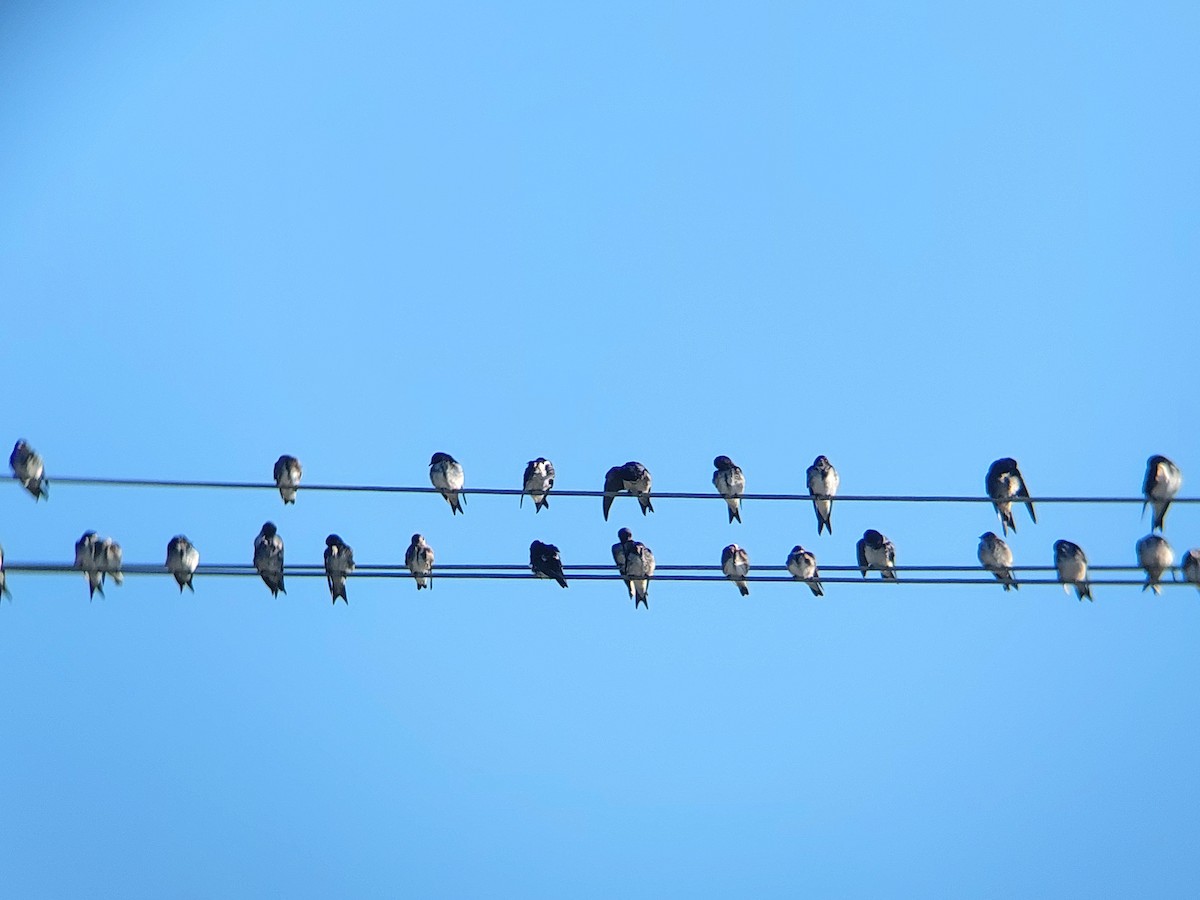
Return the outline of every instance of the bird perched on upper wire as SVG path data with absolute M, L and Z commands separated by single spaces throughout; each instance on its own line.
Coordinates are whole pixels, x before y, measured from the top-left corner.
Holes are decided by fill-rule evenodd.
M 256 569 L 271 592 L 276 598 L 279 593 L 287 593 L 284 586 L 284 542 L 278 534 L 276 525 L 268 520 L 262 527 L 254 542 L 253 561 Z
M 331 603 L 335 605 L 339 596 L 348 606 L 348 597 L 346 591 L 347 577 L 355 567 L 352 548 L 337 534 L 331 534 L 326 537 L 324 555 L 324 566 L 327 578 L 327 583 L 331 596 Z
M 450 506 L 453 514 L 464 512 L 460 492 L 464 484 L 464 471 L 460 463 L 447 453 L 437 452 L 432 455 L 430 463 L 430 478 L 433 486 L 439 490 Z
M 302 475 L 302 467 L 300 462 L 296 457 L 284 454 L 280 456 L 276 462 L 273 471 L 274 478 L 284 504 L 294 504 L 297 496 L 297 491 Z
M 48 499 L 48 483 L 45 479 L 43 460 L 25 440 L 18 440 L 14 446 L 9 461 L 15 477 L 36 500 L 43 498 Z
M 787 557 L 786 567 L 795 579 L 805 581 L 810 588 L 814 596 L 823 596 L 824 592 L 820 581 L 815 554 L 805 549 L 800 545 L 795 545 Z
M 555 580 L 563 588 L 568 588 L 563 569 L 559 549 L 554 545 L 535 540 L 530 544 L 530 566 L 535 577 Z
M 740 498 L 745 490 L 745 479 L 742 469 L 738 466 L 727 456 L 722 455 L 715 458 L 714 463 L 715 470 L 712 479 L 713 484 L 716 489 L 726 500 L 728 507 L 729 524 L 735 521 L 742 522 L 740 515 Z
M 721 568 L 726 577 L 734 582 L 742 596 L 748 596 L 749 588 L 746 580 L 750 567 L 748 552 L 735 543 L 728 545 L 723 549 L 721 559 Z
M 829 460 L 821 454 L 807 470 L 806 477 L 809 493 L 814 496 L 813 502 L 818 524 L 818 536 L 824 528 L 832 535 L 831 519 L 832 499 L 838 491 L 840 480 L 838 473 Z
M 1012 503 L 1015 497 L 1028 501 L 1030 497 L 1025 481 L 1019 470 L 1017 462 L 1011 458 L 1002 458 L 993 462 L 989 468 L 985 478 L 985 488 L 1002 524 L 1002 530 L 1006 535 L 1008 530 L 1017 531 L 1012 511 Z M 1037 521 L 1033 502 L 1025 502 L 1030 516 L 1035 525 Z
M 1146 498 L 1142 508 L 1143 517 L 1148 503 L 1153 509 L 1152 519 L 1152 531 L 1163 530 L 1166 512 L 1172 500 L 1180 490 L 1183 481 L 1181 471 L 1170 459 L 1160 455 L 1153 455 L 1148 460 L 1143 486 L 1143 493 Z
M 523 498 L 527 492 L 535 502 L 535 513 L 548 506 L 547 494 L 553 488 L 555 476 L 554 467 L 550 460 L 540 457 L 534 460 L 529 461 L 523 475 L 523 491 L 520 498 L 519 506 L 523 505 Z
M 650 495 L 652 480 L 649 470 L 640 462 L 630 461 L 623 465 L 610 468 L 606 474 L 604 484 L 603 510 L 604 518 L 607 521 L 612 504 L 617 494 L 624 490 L 637 497 L 643 515 L 653 511 Z
M 633 540 L 633 533 L 629 528 L 623 527 L 618 532 L 618 543 L 612 545 L 612 554 L 617 567 L 627 587 L 630 598 L 635 599 L 635 609 L 640 605 L 644 605 L 648 610 L 648 585 L 655 569 L 655 559 L 650 549 L 640 542 Z
M 1054 557 L 1056 570 L 1065 592 L 1069 594 L 1069 586 L 1074 586 L 1079 600 L 1087 599 L 1093 601 L 1087 577 L 1088 563 L 1085 553 L 1079 545 L 1065 540 L 1057 540 L 1054 546 Z
M 434 550 L 426 541 L 423 535 L 419 534 L 412 535 L 410 546 L 406 550 L 404 561 L 405 565 L 413 576 L 418 590 L 428 587 L 432 588 L 432 570 L 434 563 Z
M 199 552 L 185 535 L 177 535 L 170 540 L 167 546 L 165 566 L 178 583 L 181 595 L 185 586 L 194 593 L 194 588 L 192 583 L 194 574 L 198 566 L 200 557 Z
M 892 542 L 879 532 L 873 529 L 867 529 L 856 545 L 857 562 L 864 580 L 869 569 L 879 570 L 883 579 L 898 580 L 895 568 L 895 548 Z
M 1002 584 L 1005 591 L 1020 588 L 1012 574 L 1013 554 L 1007 543 L 992 532 L 988 531 L 981 535 L 977 553 L 981 565 L 987 570 L 993 573 Z
M 1160 582 L 1162 575 L 1174 565 L 1174 552 L 1169 543 L 1159 535 L 1151 533 L 1138 541 L 1136 545 L 1136 553 L 1139 565 L 1143 567 L 1147 573 L 1147 581 L 1142 590 L 1150 589 L 1156 594 L 1161 594 Z

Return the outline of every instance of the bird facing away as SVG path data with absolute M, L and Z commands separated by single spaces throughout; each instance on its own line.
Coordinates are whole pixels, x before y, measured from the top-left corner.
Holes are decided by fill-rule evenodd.
M 0 598 L 7 597 L 11 601 L 11 594 L 6 584 L 6 573 L 4 567 L 4 555 L 3 548 L 0 546 Z
M 624 490 L 637 497 L 643 515 L 653 511 L 650 495 L 652 481 L 650 471 L 639 462 L 630 461 L 622 466 L 613 467 L 606 473 L 604 485 L 603 510 L 604 518 L 607 521 L 613 501 L 617 494 Z
M 568 584 L 565 578 L 558 547 L 535 540 L 530 544 L 530 561 L 531 569 L 535 577 L 555 580 L 562 588 L 567 588 Z
M 35 499 L 48 498 L 48 483 L 44 477 L 44 467 L 42 459 L 24 440 L 18 440 L 14 446 L 9 461 L 15 477 Z
M 1144 516 L 1147 503 L 1153 508 L 1152 523 L 1152 531 L 1162 531 L 1166 513 L 1171 501 L 1178 493 L 1182 485 L 1182 475 L 1180 469 L 1169 459 L 1159 454 L 1149 457 L 1143 487 L 1143 493 L 1146 499 L 1141 510 Z
M 434 551 L 421 534 L 413 534 L 404 559 L 405 565 L 413 576 L 418 590 L 432 586 L 432 570 L 434 563 Z
M 1200 548 L 1192 548 L 1185 554 L 1182 567 L 1186 580 L 1194 584 L 1200 589 Z
M 981 565 L 987 570 L 993 573 L 1002 584 L 1005 591 L 1020 588 L 1012 574 L 1013 556 L 1011 549 L 1003 539 L 989 531 L 981 535 L 977 553 Z
M 263 526 L 255 540 L 253 559 L 255 567 L 274 597 L 281 593 L 287 593 L 284 587 L 284 542 L 278 534 L 276 524 L 268 521 Z
M 985 478 L 985 488 L 1002 524 L 1002 530 L 1006 535 L 1009 530 L 1017 531 L 1012 511 L 1013 498 L 1021 498 L 1027 500 L 1030 496 L 1025 482 L 1018 468 L 1017 462 L 1011 458 L 1002 458 L 993 462 L 989 468 Z M 1036 516 L 1033 502 L 1025 503 L 1032 521 L 1036 524 Z
M 548 508 L 548 500 L 547 495 L 554 485 L 555 473 L 553 464 L 547 459 L 540 457 L 534 460 L 529 461 L 523 475 L 523 492 L 521 496 L 519 506 L 523 504 L 523 498 L 527 492 L 535 502 L 535 513 L 544 508 Z
M 748 596 L 749 590 L 746 580 L 750 567 L 748 552 L 736 544 L 730 544 L 723 549 L 721 559 L 722 570 L 726 577 L 734 582 L 742 596 Z
M 101 568 L 98 555 L 100 539 L 95 531 L 85 531 L 75 545 L 75 558 L 74 565 L 83 571 L 89 587 L 89 599 L 92 599 L 97 591 L 104 597 L 103 585 L 104 581 L 104 574 Z
M 787 558 L 786 567 L 795 579 L 806 581 L 814 596 L 824 596 L 823 588 L 819 579 L 819 573 L 815 555 L 801 546 L 796 544 L 792 549 Z
M 640 605 L 644 605 L 648 610 L 648 585 L 655 569 L 655 561 L 652 551 L 640 542 L 634 541 L 631 530 L 623 527 L 618 532 L 618 543 L 612 545 L 612 552 L 615 563 L 626 584 L 630 598 L 635 599 L 635 609 Z
M 324 565 L 327 578 L 327 584 L 331 594 L 331 603 L 335 605 L 339 597 L 348 605 L 346 586 L 347 577 L 355 567 L 352 548 L 337 534 L 331 534 L 326 537 L 324 555 Z
M 824 528 L 832 535 L 831 520 L 832 499 L 836 494 L 841 480 L 837 472 L 825 455 L 819 455 L 807 470 L 806 476 L 809 493 L 814 497 L 813 503 L 818 523 L 818 536 Z
M 727 456 L 719 456 L 714 459 L 715 471 L 712 478 L 713 485 L 721 496 L 725 497 L 728 507 L 729 523 L 735 521 L 742 522 L 740 515 L 740 498 L 745 490 L 745 479 L 742 469 L 738 466 Z
M 181 595 L 185 586 L 190 590 L 194 592 L 192 581 L 200 559 L 199 552 L 186 536 L 178 535 L 170 540 L 167 546 L 165 566 L 177 581 Z
M 430 466 L 430 478 L 433 485 L 443 496 L 449 504 L 453 514 L 464 512 L 460 493 L 464 484 L 464 473 L 461 464 L 448 454 L 441 452 L 437 452 L 431 457 Z
M 1079 600 L 1086 599 L 1093 600 L 1087 578 L 1087 559 L 1083 551 L 1078 545 L 1066 540 L 1057 540 L 1054 546 L 1054 554 L 1055 564 L 1059 579 L 1063 586 L 1064 592 L 1069 594 L 1069 586 L 1074 585 Z
M 1161 594 L 1160 580 L 1163 574 L 1174 565 L 1174 552 L 1169 543 L 1161 536 L 1151 533 L 1138 541 L 1136 545 L 1137 563 L 1147 571 L 1147 581 L 1142 590 L 1150 589 L 1156 594 Z
M 892 542 L 879 532 L 873 529 L 867 529 L 856 545 L 858 565 L 865 580 L 869 569 L 880 570 L 882 579 L 898 580 L 895 568 L 895 548 Z
M 302 468 L 298 459 L 289 455 L 280 455 L 274 466 L 273 475 L 284 504 L 294 504 L 297 496 L 297 491 L 302 475 Z

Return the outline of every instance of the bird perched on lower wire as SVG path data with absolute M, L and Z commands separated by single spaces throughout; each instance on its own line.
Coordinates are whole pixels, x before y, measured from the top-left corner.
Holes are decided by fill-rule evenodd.
M 119 544 L 107 537 L 95 542 L 94 547 L 96 562 L 102 578 L 110 577 L 117 586 L 123 585 L 122 560 L 122 550 Z
M 814 596 L 823 596 L 823 588 L 820 581 L 815 554 L 796 544 L 792 549 L 787 558 L 786 567 L 795 579 L 806 581 Z
M 449 504 L 453 514 L 464 512 L 461 500 L 460 492 L 464 484 L 464 471 L 460 463 L 447 453 L 437 452 L 432 455 L 430 463 L 430 478 L 433 485 L 443 496 Z
M 6 584 L 6 574 L 4 566 L 4 555 L 3 548 L 0 546 L 0 598 L 7 597 L 11 601 L 11 594 Z
M 104 577 L 100 569 L 96 553 L 99 540 L 97 533 L 91 530 L 84 532 L 75 545 L 75 555 L 74 566 L 84 572 L 89 588 L 89 599 L 92 599 L 97 591 L 104 597 L 103 585 Z
M 807 470 L 806 479 L 809 492 L 813 497 L 813 502 L 818 524 L 818 536 L 824 528 L 832 535 L 831 520 L 832 498 L 836 495 L 840 482 L 839 474 L 827 458 L 821 454 Z
M 35 499 L 48 498 L 48 484 L 44 477 L 44 467 L 42 458 L 23 440 L 18 440 L 14 446 L 9 461 L 15 477 Z
M 1147 581 L 1142 590 L 1150 589 L 1156 594 L 1161 594 L 1160 580 L 1163 574 L 1171 568 L 1174 563 L 1174 552 L 1169 543 L 1161 536 L 1151 533 L 1138 541 L 1136 545 L 1137 563 L 1147 571 Z
M 655 569 L 655 559 L 650 549 L 640 542 L 634 540 L 631 530 L 623 527 L 618 532 L 619 543 L 612 545 L 612 554 L 617 567 L 626 584 L 630 598 L 635 599 L 635 609 L 643 603 L 648 610 L 648 585 Z
M 527 492 L 535 502 L 535 513 L 544 508 L 548 508 L 548 500 L 547 495 L 554 485 L 555 473 L 553 464 L 547 459 L 540 457 L 534 460 L 529 461 L 523 475 L 523 492 L 521 496 L 519 506 L 523 504 L 523 498 Z
M 715 457 L 714 462 L 715 471 L 711 479 L 716 490 L 727 500 L 729 523 L 735 521 L 742 522 L 740 515 L 740 498 L 745 490 L 745 479 L 742 469 L 738 466 L 727 456 L 721 456 Z
M 297 491 L 302 475 L 302 466 L 296 457 L 288 455 L 280 455 L 274 466 L 273 475 L 284 504 L 294 504 L 297 496 Z
M 432 570 L 434 563 L 434 551 L 421 534 L 413 534 L 404 559 L 405 565 L 413 576 L 418 590 L 432 586 Z
M 276 525 L 268 520 L 262 527 L 254 542 L 253 560 L 256 569 L 271 592 L 276 598 L 280 592 L 287 594 L 284 585 L 284 542 L 278 534 Z
M 1009 530 L 1017 531 L 1012 511 L 1013 498 L 1029 499 L 1030 495 L 1025 482 L 1019 470 L 1017 462 L 1011 458 L 1002 458 L 993 462 L 989 468 L 985 478 L 985 487 L 1002 524 L 1002 530 L 1006 535 Z M 1036 525 L 1036 516 L 1033 502 L 1024 503 L 1032 520 Z
M 167 546 L 165 566 L 178 583 L 181 595 L 185 587 L 194 592 L 192 580 L 199 563 L 200 556 L 198 551 L 185 535 L 177 535 L 170 540 Z
M 1012 574 L 1013 554 L 1007 543 L 990 531 L 981 535 L 977 553 L 979 561 L 984 568 L 993 573 L 1002 584 L 1005 591 L 1020 588 Z
M 1064 540 L 1057 540 L 1054 546 L 1054 560 L 1059 579 L 1063 586 L 1064 592 L 1069 594 L 1069 588 L 1073 585 L 1080 601 L 1084 599 L 1093 600 L 1087 578 L 1088 561 L 1080 545 Z
M 742 596 L 748 596 L 749 590 L 746 580 L 750 567 L 748 552 L 736 544 L 729 544 L 722 550 L 721 564 L 722 570 L 726 577 L 734 582 Z
M 531 569 L 535 577 L 555 580 L 562 588 L 567 588 L 568 584 L 565 578 L 558 547 L 535 540 L 530 544 L 530 561 Z
M 352 549 L 338 534 L 331 534 L 326 537 L 324 555 L 324 566 L 327 578 L 327 583 L 331 596 L 331 601 L 334 606 L 339 597 L 348 605 L 346 586 L 347 578 L 355 566 Z
M 1186 580 L 1194 584 L 1200 589 L 1200 548 L 1192 548 L 1185 554 L 1182 566 L 1184 574 Z
M 1144 515 L 1147 504 L 1152 505 L 1152 531 L 1163 531 L 1166 512 L 1172 500 L 1178 493 L 1182 485 L 1182 475 L 1180 469 L 1170 460 L 1164 456 L 1154 455 L 1149 458 L 1143 485 L 1143 493 L 1146 499 L 1143 505 L 1142 514 Z
M 653 511 L 650 495 L 652 480 L 649 470 L 642 463 L 630 461 L 622 466 L 617 466 L 609 469 L 605 476 L 603 504 L 604 519 L 607 521 L 613 501 L 618 493 L 626 491 L 637 497 L 643 515 Z
M 864 580 L 869 569 L 880 570 L 882 579 L 898 580 L 895 568 L 895 548 L 892 542 L 879 532 L 873 529 L 867 529 L 856 545 L 857 561 Z

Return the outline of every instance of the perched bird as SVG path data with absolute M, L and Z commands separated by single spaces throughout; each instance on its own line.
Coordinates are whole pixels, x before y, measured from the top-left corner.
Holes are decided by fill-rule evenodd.
M 1197 585 L 1200 589 L 1200 548 L 1192 548 L 1185 555 L 1182 567 L 1186 580 Z
M 649 470 L 639 462 L 631 461 L 621 466 L 611 468 L 606 474 L 604 485 L 603 512 L 606 522 L 615 496 L 623 490 L 637 497 L 643 515 L 653 511 L 650 495 L 652 479 Z
M 88 582 L 89 590 L 89 599 L 93 598 L 98 590 L 102 598 L 105 596 L 103 589 L 104 575 L 100 568 L 98 556 L 99 540 L 96 531 L 85 531 L 75 545 L 75 558 L 74 565 L 83 571 Z
M 199 563 L 199 552 L 186 536 L 177 535 L 168 542 L 165 565 L 168 570 L 175 578 L 179 586 L 181 595 L 185 586 L 194 593 L 192 582 L 193 576 Z
M 42 458 L 23 440 L 18 440 L 15 444 L 9 461 L 15 477 L 36 500 L 44 497 L 48 499 L 48 483 L 44 477 L 44 467 Z
M 1013 556 L 1012 551 L 1005 541 L 989 531 L 980 536 L 980 542 L 978 548 L 978 558 L 982 566 L 993 573 L 998 580 L 1002 583 L 1005 591 L 1020 588 L 1012 574 Z
M 120 545 L 110 538 L 102 538 L 93 545 L 97 567 L 101 575 L 102 581 L 106 576 L 110 576 L 117 586 L 123 585 L 122 560 L 122 551 Z
M 1174 563 L 1174 552 L 1169 543 L 1161 536 L 1152 533 L 1137 541 L 1136 550 L 1138 562 L 1147 572 L 1147 581 L 1143 588 L 1144 592 L 1148 587 L 1156 594 L 1161 594 L 1161 588 L 1159 583 L 1164 572 L 1170 569 Z
M 404 561 L 406 566 L 415 578 L 417 590 L 432 586 L 432 570 L 434 563 L 434 551 L 421 534 L 414 534 L 406 551 Z
M 818 536 L 824 528 L 832 535 L 831 518 L 832 498 L 836 495 L 840 481 L 837 471 L 824 455 L 819 455 L 807 470 L 807 484 L 809 492 L 814 498 L 813 503 L 818 523 Z
M 714 487 L 726 500 L 728 507 L 729 522 L 736 520 L 741 524 L 740 509 L 740 498 L 745 489 L 745 479 L 742 469 L 738 466 L 727 456 L 719 456 L 714 459 L 715 470 L 712 480 Z
M 730 544 L 722 550 L 721 565 L 723 573 L 736 584 L 742 596 L 748 596 L 749 589 L 745 579 L 748 574 L 750 566 L 748 552 L 736 544 Z
M 4 597 L 8 597 L 11 603 L 11 594 L 6 585 L 6 574 L 4 566 L 4 557 L 3 548 L 0 546 L 0 598 Z
M 302 475 L 302 469 L 299 459 L 289 455 L 281 455 L 274 465 L 273 474 L 281 496 L 285 504 L 294 504 L 296 499 L 297 491 Z
M 1011 508 L 1013 498 L 1029 499 L 1030 495 L 1025 482 L 1018 468 L 1017 462 L 1011 458 L 1002 458 L 993 462 L 989 468 L 985 478 L 985 486 L 987 493 L 993 504 L 1002 524 L 1002 529 L 1005 535 L 1011 529 L 1015 534 L 1017 530 Z M 1036 516 L 1033 502 L 1027 502 L 1026 506 L 1032 520 L 1036 525 Z
M 864 532 L 863 537 L 856 544 L 858 565 L 864 579 L 869 569 L 880 569 L 882 579 L 898 580 L 895 568 L 895 549 L 893 543 L 876 530 L 870 529 Z
M 463 488 L 464 480 L 464 474 L 462 466 L 451 455 L 441 452 L 433 453 L 430 464 L 430 478 L 434 487 L 438 489 L 450 505 L 453 514 L 464 512 L 459 492 Z
M 1065 593 L 1069 593 L 1069 586 L 1074 584 L 1079 601 L 1085 598 L 1092 602 L 1090 587 L 1086 579 L 1088 563 L 1084 551 L 1077 545 L 1067 540 L 1057 540 L 1054 546 L 1055 565 Z
M 327 580 L 327 584 L 331 594 L 331 602 L 335 605 L 339 597 L 348 605 L 346 586 L 347 577 L 355 567 L 352 548 L 343 541 L 338 534 L 329 534 L 325 540 L 324 563 Z
M 819 579 L 819 574 L 815 555 L 801 546 L 796 544 L 792 549 L 787 558 L 787 568 L 794 578 L 807 582 L 814 596 L 823 596 L 823 588 Z
M 1172 499 L 1176 496 L 1182 485 L 1182 475 L 1180 470 L 1172 461 L 1161 455 L 1154 455 L 1149 458 L 1143 486 L 1143 493 L 1146 499 L 1143 505 L 1143 516 L 1148 503 L 1152 506 L 1152 531 L 1163 530 L 1165 515 Z
M 567 588 L 568 584 L 564 575 L 559 551 L 556 546 L 535 540 L 530 544 L 530 563 L 533 574 L 539 578 L 554 579 L 562 588 Z
M 631 530 L 623 527 L 618 532 L 619 543 L 612 545 L 612 553 L 619 572 L 623 577 L 631 598 L 635 600 L 635 610 L 639 604 L 644 604 L 648 610 L 648 585 L 655 568 L 655 559 L 650 549 L 640 542 L 634 541 Z
M 535 504 L 535 512 L 540 512 L 540 508 L 548 508 L 548 499 L 546 495 L 553 487 L 555 476 L 554 466 L 549 460 L 540 457 L 534 460 L 529 461 L 523 475 L 523 492 L 521 496 L 519 506 L 523 504 L 523 499 L 526 493 L 531 496 Z
M 284 587 L 284 542 L 278 534 L 276 524 L 268 521 L 263 526 L 254 542 L 253 560 L 256 569 L 271 592 L 276 598 L 280 592 L 287 593 Z

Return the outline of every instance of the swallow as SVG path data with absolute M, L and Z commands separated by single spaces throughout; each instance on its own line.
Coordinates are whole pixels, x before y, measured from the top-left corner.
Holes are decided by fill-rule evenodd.
M 535 504 L 535 512 L 540 512 L 540 508 L 548 508 L 548 499 L 546 495 L 553 487 L 555 476 L 554 466 L 549 460 L 540 457 L 534 460 L 529 461 L 523 475 L 523 492 L 521 496 L 519 506 L 523 504 L 523 499 L 526 493 L 531 496 Z
M 3 548 L 0 546 L 0 598 L 7 597 L 11 601 L 11 594 L 6 584 L 6 574 L 4 566 L 4 557 Z
M 36 500 L 43 498 L 48 499 L 48 483 L 44 477 L 44 467 L 42 458 L 23 440 L 18 440 L 15 444 L 9 461 L 15 477 Z
M 1186 580 L 1197 585 L 1200 589 L 1200 548 L 1192 548 L 1185 555 L 1182 567 Z
M 104 597 L 103 585 L 104 575 L 100 568 L 97 554 L 99 539 L 96 531 L 85 531 L 75 545 L 75 557 L 74 566 L 82 570 L 88 582 L 89 590 L 89 599 L 92 599 L 98 590 L 103 599 Z
M 194 593 L 192 580 L 200 559 L 198 551 L 185 535 L 177 535 L 170 540 L 167 546 L 167 552 L 165 566 L 176 579 L 181 595 L 185 586 Z
M 441 452 L 433 453 L 430 463 L 430 478 L 433 485 L 442 494 L 449 504 L 453 514 L 464 512 L 459 492 L 463 488 L 464 480 L 464 474 L 462 466 L 451 455 Z
M 989 468 L 985 480 L 985 487 L 1002 524 L 1002 530 L 1006 536 L 1010 528 L 1015 534 L 1017 530 L 1011 508 L 1014 497 L 1028 500 L 1030 496 L 1026 484 L 1015 460 L 1011 458 L 1002 458 L 993 462 Z M 1036 524 L 1036 516 L 1033 502 L 1026 502 L 1026 506 L 1033 523 Z
M 714 459 L 715 471 L 712 479 L 714 487 L 726 500 L 728 506 L 729 524 L 735 520 L 741 523 L 740 510 L 740 498 L 745 489 L 745 479 L 742 469 L 738 466 L 727 456 L 719 456 Z
M 406 551 L 404 561 L 406 566 L 414 577 L 418 590 L 432 585 L 432 570 L 434 562 L 434 551 L 421 534 L 414 534 Z
M 649 470 L 639 462 L 631 461 L 621 466 L 612 468 L 606 473 L 604 487 L 603 508 L 604 518 L 607 522 L 610 509 L 616 495 L 623 490 L 637 496 L 643 515 L 654 511 L 651 502 L 650 493 L 652 480 Z
M 786 567 L 795 579 L 807 582 L 814 596 L 824 596 L 823 588 L 819 579 L 819 574 L 815 555 L 801 546 L 796 544 L 792 549 L 787 558 Z
M 1163 574 L 1174 565 L 1174 551 L 1166 540 L 1161 536 L 1151 533 L 1138 541 L 1136 545 L 1137 563 L 1147 571 L 1147 581 L 1142 590 L 1150 589 L 1156 594 L 1161 594 L 1160 580 Z
M 612 545 L 612 554 L 617 567 L 625 582 L 631 599 L 635 599 L 635 609 L 642 603 L 648 608 L 648 585 L 655 569 L 655 561 L 652 551 L 640 542 L 634 541 L 631 529 L 621 528 L 618 532 L 619 543 Z
M 1142 514 L 1144 515 L 1147 503 L 1152 506 L 1152 531 L 1163 530 L 1165 516 L 1171 501 L 1179 491 L 1182 485 L 1182 475 L 1180 470 L 1172 461 L 1161 455 L 1154 455 L 1149 458 L 1143 486 L 1143 493 L 1146 499 L 1143 505 Z
M 1087 560 L 1083 550 L 1077 545 L 1067 540 L 1057 540 L 1054 546 L 1054 559 L 1060 582 L 1063 586 L 1064 592 L 1069 594 L 1069 586 L 1074 585 L 1079 599 L 1093 600 L 1087 580 Z
M 814 496 L 813 503 L 818 523 L 818 536 L 824 528 L 832 535 L 831 518 L 832 498 L 836 495 L 840 481 L 837 471 L 824 455 L 819 455 L 807 470 L 806 474 L 809 493 Z
M 336 534 L 331 534 L 326 537 L 324 555 L 324 565 L 327 578 L 327 584 L 331 594 L 332 604 L 336 605 L 336 600 L 340 597 L 348 605 L 346 586 L 347 577 L 355 567 L 352 548 L 348 545 Z
M 898 580 L 895 568 L 895 549 L 893 543 L 876 530 L 870 529 L 864 532 L 863 537 L 856 544 L 858 565 L 865 580 L 869 569 L 880 569 L 882 579 Z
M 253 559 L 255 567 L 275 598 L 280 593 L 287 593 L 284 587 L 284 542 L 278 534 L 276 524 L 268 521 L 263 526 L 255 540 Z
M 117 586 L 123 585 L 122 560 L 122 550 L 119 544 L 109 538 L 102 538 L 93 545 L 97 567 L 103 580 L 109 575 Z
M 992 573 L 1003 585 L 1004 591 L 1020 588 L 1012 574 L 1013 556 L 1011 549 L 1004 540 L 989 531 L 981 535 L 977 553 L 979 561 L 984 568 Z
M 749 595 L 749 589 L 745 579 L 748 574 L 750 566 L 748 552 L 736 544 L 729 544 L 722 550 L 721 565 L 723 573 L 736 584 L 740 593 L 743 597 Z
M 535 577 L 555 580 L 562 588 L 567 588 L 568 584 L 564 575 L 559 551 L 556 546 L 535 540 L 530 544 L 530 561 L 531 569 Z
M 284 504 L 294 504 L 296 499 L 297 491 L 302 475 L 302 469 L 300 461 L 295 457 L 288 455 L 281 455 L 274 465 L 273 475 Z

